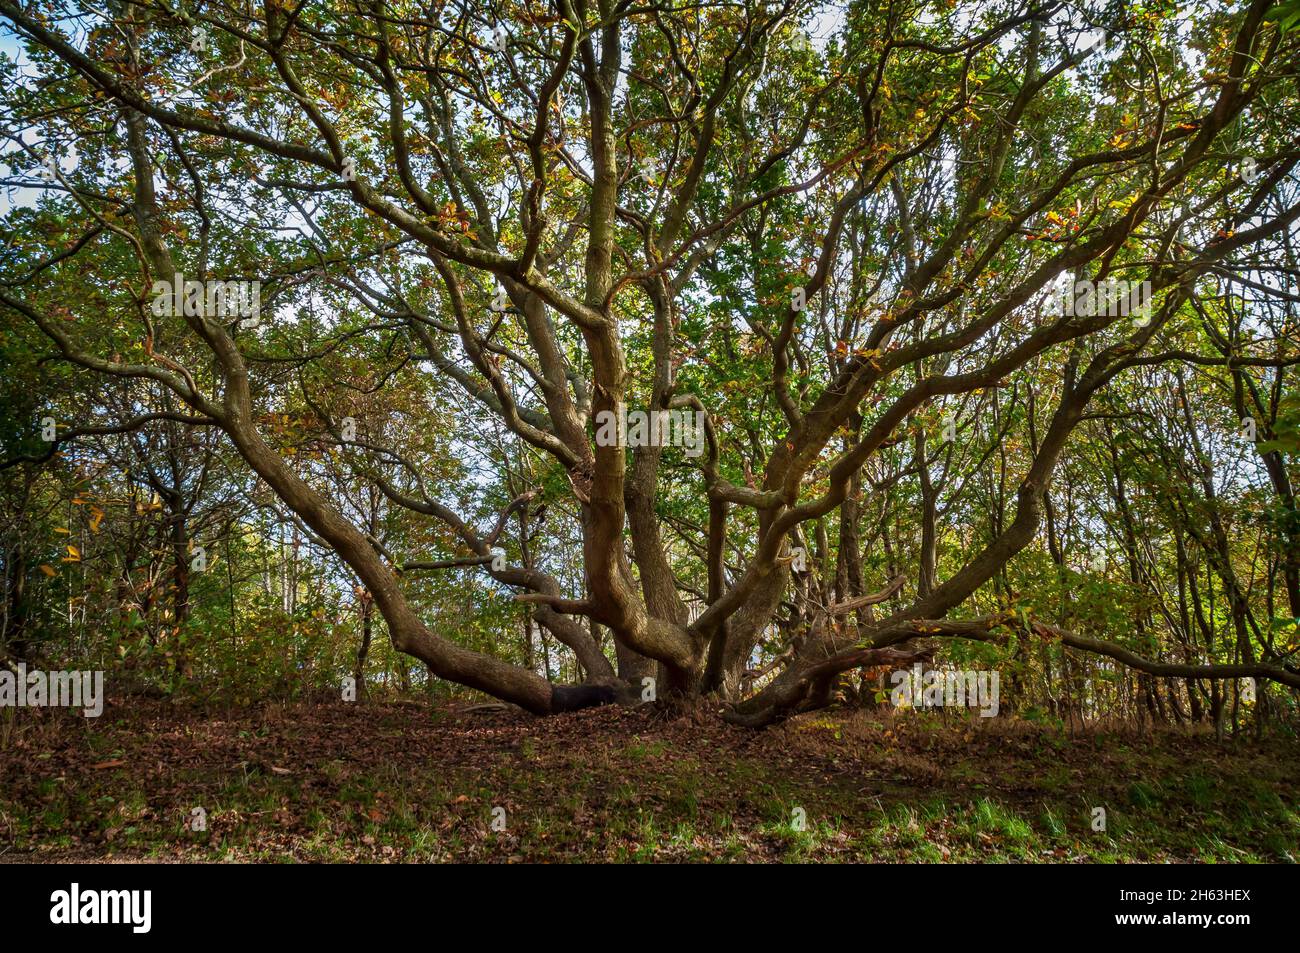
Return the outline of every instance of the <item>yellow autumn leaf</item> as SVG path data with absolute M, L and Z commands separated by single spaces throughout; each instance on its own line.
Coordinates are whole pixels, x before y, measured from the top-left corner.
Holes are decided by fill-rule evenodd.
M 53 578 L 57 574 L 54 568 L 47 564 L 40 564 L 39 569 L 49 577 Z

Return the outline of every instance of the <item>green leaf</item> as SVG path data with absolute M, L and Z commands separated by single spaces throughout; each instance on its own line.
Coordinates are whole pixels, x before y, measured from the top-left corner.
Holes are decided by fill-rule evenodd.
M 1290 0 L 1290 2 L 1277 4 L 1266 13 L 1264 19 L 1270 22 L 1277 22 L 1279 31 L 1283 33 L 1288 32 L 1300 22 L 1300 0 Z

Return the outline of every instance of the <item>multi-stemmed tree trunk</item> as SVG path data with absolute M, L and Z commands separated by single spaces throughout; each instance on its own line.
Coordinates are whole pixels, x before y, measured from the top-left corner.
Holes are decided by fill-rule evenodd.
M 800 41 L 806 5 L 753 3 L 724 9 L 559 1 L 498 30 L 495 9 L 468 3 L 458 19 L 380 0 L 352 13 L 273 3 L 249 16 L 201 4 L 188 14 L 146 4 L 82 10 L 86 40 L 11 0 L 0 11 L 51 66 L 72 102 L 66 121 L 97 170 L 51 175 L 83 212 L 65 225 L 69 247 L 0 293 L 6 311 L 36 325 L 62 359 L 101 375 L 151 380 L 185 402 L 199 425 L 220 428 L 246 465 L 360 581 L 395 645 L 440 676 L 545 714 L 612 697 L 606 692 L 577 693 L 430 629 L 406 592 L 403 572 L 473 565 L 510 588 L 598 685 L 656 674 L 658 694 L 716 694 L 748 725 L 826 703 L 844 671 L 929 658 L 936 638 L 996 641 L 1019 629 L 1159 675 L 1215 679 L 1253 676 L 1300 687 L 1300 676 L 1276 657 L 1257 662 L 1239 618 L 1240 665 L 1170 663 L 1011 612 L 947 619 L 1037 538 L 1054 470 L 1094 399 L 1131 368 L 1174 362 L 1268 368 L 1295 359 L 1185 353 L 1162 342 L 1207 275 L 1291 232 L 1300 210 L 1293 193 L 1271 202 L 1300 159 L 1249 107 L 1293 108 L 1296 40 L 1265 19 L 1266 1 L 1215 21 L 1232 39 L 1201 78 L 1168 46 L 1177 24 L 1102 23 L 1109 45 L 1141 78 L 1136 101 L 1113 79 L 1075 80 L 1087 70 L 1111 68 L 1064 5 L 976 5 L 963 25 L 942 12 L 947 39 L 894 6 L 852 5 L 834 53 Z M 399 333 L 403 347 L 562 475 L 581 539 L 582 591 L 568 591 L 540 558 L 500 559 L 507 521 L 543 491 L 519 493 L 486 531 L 421 479 L 420 464 L 351 418 L 324 388 L 311 396 L 322 440 L 394 505 L 447 527 L 461 552 L 433 562 L 398 558 L 336 503 L 311 467 L 282 452 L 259 424 L 276 361 L 327 367 L 331 350 L 200 311 L 158 315 L 149 289 L 182 273 L 200 278 L 254 275 L 270 290 L 265 322 L 317 295 Z M 937 492 L 930 476 L 934 408 L 1002 385 L 1040 360 L 1061 376 L 1038 400 L 1053 409 L 1019 470 L 1009 519 L 972 534 L 957 566 L 940 578 Z M 911 445 L 921 485 L 919 565 L 901 577 L 869 579 L 858 530 L 864 470 L 898 444 Z M 263 248 L 242 248 L 209 266 L 207 229 L 233 213 L 261 217 L 267 200 L 316 244 L 300 259 L 258 264 Z M 92 334 L 75 305 L 34 275 L 74 266 L 82 247 L 120 283 L 114 331 Z M 1155 300 L 1144 322 L 1107 309 L 1051 310 L 1058 278 L 1134 274 L 1149 282 Z M 697 457 L 658 444 L 599 440 L 599 424 L 632 408 L 700 415 L 705 429 Z M 754 354 L 746 406 L 724 385 L 749 356 L 711 377 L 693 363 L 708 340 L 735 336 L 741 323 Z M 686 485 L 708 515 L 693 541 L 702 587 L 682 579 L 683 550 L 665 523 L 666 499 Z M 767 684 L 747 696 L 755 650 L 788 604 L 802 620 Z M 1264 171 L 1210 185 L 1245 125 Z M 202 263 L 183 238 L 195 218 L 205 226 Z M 618 669 L 592 637 L 597 625 L 613 634 Z M 201 35 L 211 59 L 193 62 L 185 46 Z M 229 182 L 253 169 L 247 195 Z M 823 521 L 836 517 L 835 552 Z M 1230 583 L 1235 618 L 1243 590 Z

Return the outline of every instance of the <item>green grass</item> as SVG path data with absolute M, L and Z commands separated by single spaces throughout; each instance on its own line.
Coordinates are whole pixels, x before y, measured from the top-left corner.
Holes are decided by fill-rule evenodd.
M 0 766 L 16 782 L 0 790 L 0 847 L 30 859 L 110 856 L 218 861 L 417 861 L 838 862 L 1286 862 L 1296 860 L 1300 836 L 1299 761 L 1293 740 L 1222 745 L 1209 738 L 1178 736 L 1140 743 L 1101 733 L 1070 740 L 1049 724 L 986 729 L 828 713 L 757 735 L 717 724 L 660 726 L 641 717 L 630 732 L 615 712 L 509 722 L 488 736 L 465 724 L 377 706 L 365 713 L 303 708 L 270 725 L 250 711 L 207 733 L 119 718 L 73 738 L 44 760 L 10 748 Z M 207 831 L 188 831 L 184 823 L 195 805 L 207 810 Z M 1092 808 L 1106 808 L 1106 830 L 1092 830 Z M 493 830 L 493 807 L 506 810 L 506 830 Z M 341 719 L 336 739 L 320 719 Z M 93 769 L 113 757 L 124 766 Z

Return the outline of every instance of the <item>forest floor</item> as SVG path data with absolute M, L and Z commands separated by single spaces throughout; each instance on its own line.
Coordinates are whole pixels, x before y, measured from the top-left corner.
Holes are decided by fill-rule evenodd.
M 161 701 L 110 704 L 99 719 L 54 710 L 0 710 L 0 861 L 766 861 L 1285 862 L 1300 859 L 1300 744 L 1293 738 L 1217 740 L 1209 732 L 1065 731 L 1004 718 L 943 721 L 942 715 L 827 711 L 759 732 L 728 726 L 709 710 L 680 713 L 608 707 L 537 720 L 518 711 L 473 712 L 407 703 L 299 705 L 201 711 Z M 206 830 L 186 829 L 196 807 L 204 812 Z M 1105 809 L 1105 831 L 1092 830 L 1097 807 Z

